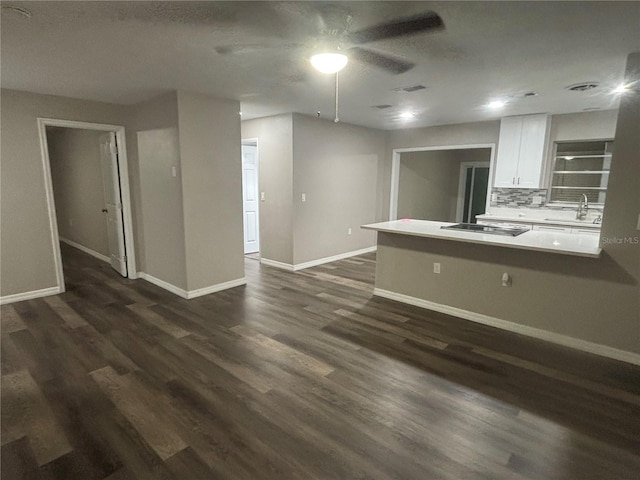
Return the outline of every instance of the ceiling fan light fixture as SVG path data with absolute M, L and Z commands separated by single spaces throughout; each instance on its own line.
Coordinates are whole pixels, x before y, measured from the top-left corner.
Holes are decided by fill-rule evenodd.
M 320 72 L 326 74 L 332 74 L 340 71 L 348 64 L 348 57 L 342 53 L 332 52 L 325 52 L 311 56 L 310 61 L 314 68 Z

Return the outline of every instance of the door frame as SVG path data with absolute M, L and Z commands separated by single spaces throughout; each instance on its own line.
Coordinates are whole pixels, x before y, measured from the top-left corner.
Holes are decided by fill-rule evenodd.
M 46 130 L 47 126 L 114 132 L 116 137 L 118 158 L 118 168 L 119 172 L 124 230 L 128 277 L 133 279 L 137 278 L 137 270 L 136 266 L 130 188 L 128 169 L 128 160 L 126 150 L 125 126 L 94 123 L 38 117 L 37 122 L 45 184 L 45 188 L 56 274 L 60 293 L 65 292 L 65 286 L 54 196 L 50 161 Z
M 392 150 L 392 161 L 389 210 L 389 221 L 397 220 L 398 197 L 399 191 L 399 181 L 401 153 L 410 152 L 447 150 L 457 150 L 490 148 L 490 160 L 489 183 L 488 188 L 492 188 L 495 160 L 495 143 L 488 143 L 486 144 L 469 144 L 441 146 L 398 148 Z M 488 192 L 487 198 L 486 209 L 488 210 L 490 206 L 490 192 Z
M 462 217 L 464 210 L 464 199 L 466 180 L 466 169 L 470 167 L 489 167 L 491 170 L 491 163 L 488 161 L 478 161 L 476 162 L 462 162 L 460 165 L 460 169 L 457 200 L 456 213 L 456 222 L 462 222 L 466 221 Z M 490 171 L 487 188 L 490 188 Z M 486 192 L 488 193 L 487 197 L 490 197 L 490 192 Z M 488 207 L 488 205 L 486 205 L 485 212 Z
M 257 204 L 258 230 L 257 228 L 258 244 L 258 254 L 260 254 L 262 247 L 261 237 L 260 232 L 261 226 L 260 205 L 261 201 L 260 182 L 260 159 L 259 138 L 243 138 L 241 141 L 241 146 L 256 146 L 256 166 L 257 184 L 256 186 L 258 195 Z M 245 237 L 244 233 L 244 185 L 242 185 L 243 207 L 243 253 L 244 251 L 244 241 Z M 241 156 L 241 169 L 242 167 L 242 154 Z

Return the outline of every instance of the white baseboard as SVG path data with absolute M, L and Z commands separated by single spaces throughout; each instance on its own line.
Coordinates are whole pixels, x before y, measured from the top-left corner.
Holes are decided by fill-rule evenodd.
M 225 282 L 207 287 L 189 291 L 187 293 L 187 299 L 195 298 L 201 296 L 232 288 L 239 286 L 246 285 L 246 276 L 238 279 Z
M 239 286 L 246 284 L 246 277 L 198 289 L 189 291 L 183 289 L 146 273 L 138 271 L 137 276 L 155 285 L 179 296 L 186 299 L 190 299 L 216 292 Z
M 294 265 L 263 258 L 259 259 L 261 263 L 270 266 L 283 269 L 289 271 L 297 271 L 323 264 L 329 263 L 351 257 L 373 252 L 377 250 L 377 246 L 374 246 L 366 248 L 318 259 Z
M 265 258 L 260 258 L 260 263 L 265 265 L 274 267 L 289 271 L 294 271 L 294 266 L 291 264 L 289 264 Z
M 450 315 L 460 318 L 528 336 L 598 355 L 633 364 L 640 365 L 640 355 L 626 351 L 557 333 L 511 322 L 482 314 L 465 310 L 394 292 L 383 289 L 375 288 L 374 295 Z
M 93 250 L 78 243 L 62 237 L 59 237 L 59 240 L 64 243 L 84 252 L 94 257 L 107 263 L 110 263 L 110 258 L 107 256 Z
M 54 287 L 51 287 L 39 290 L 32 291 L 9 295 L 0 297 L 0 305 L 12 303 L 26 300 L 43 297 L 62 293 L 62 289 L 58 286 Z

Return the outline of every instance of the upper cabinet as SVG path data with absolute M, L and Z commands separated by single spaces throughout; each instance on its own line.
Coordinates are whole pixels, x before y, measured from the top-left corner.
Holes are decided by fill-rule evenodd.
M 494 186 L 500 188 L 542 188 L 544 160 L 550 123 L 548 115 L 544 114 L 534 115 L 504 117 L 501 122 L 499 141 L 495 169 Z

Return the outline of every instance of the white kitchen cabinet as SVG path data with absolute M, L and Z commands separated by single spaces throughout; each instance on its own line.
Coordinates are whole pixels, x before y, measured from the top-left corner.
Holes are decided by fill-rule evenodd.
M 549 116 L 545 114 L 533 115 L 505 117 L 501 121 L 499 141 L 495 167 L 494 186 L 500 188 L 542 188 L 543 171 L 549 126 Z

